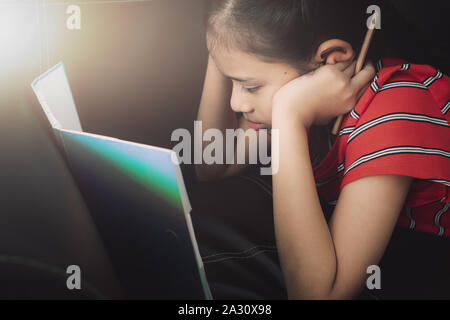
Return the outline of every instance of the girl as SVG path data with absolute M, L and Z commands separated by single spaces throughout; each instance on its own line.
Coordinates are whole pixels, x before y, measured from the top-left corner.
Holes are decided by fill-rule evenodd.
M 345 299 L 357 297 L 366 286 L 369 271 L 374 269 L 385 282 L 374 282 L 374 294 L 384 298 L 431 297 L 450 298 L 449 247 L 450 223 L 448 192 L 450 181 L 450 142 L 449 135 L 450 79 L 432 66 L 411 64 L 399 59 L 380 59 L 377 73 L 370 63 L 354 76 L 355 58 L 365 32 L 366 8 L 362 1 L 230 0 L 211 0 L 207 18 L 207 44 L 210 55 L 198 117 L 203 123 L 203 129 L 243 128 L 252 130 L 279 129 L 278 153 L 272 154 L 272 161 L 278 164 L 279 170 L 272 176 L 273 190 L 273 214 L 277 248 L 288 296 L 293 299 Z M 201 180 L 227 177 L 242 172 L 247 165 L 200 165 L 195 168 Z M 346 114 L 337 137 L 334 142 L 329 130 L 339 114 Z M 328 223 L 320 202 L 322 198 L 335 207 Z M 432 261 L 419 266 L 416 262 L 426 258 L 432 248 L 437 249 Z M 411 245 L 401 258 L 395 256 L 405 243 Z M 395 269 L 401 259 L 414 265 L 402 265 L 406 270 Z M 237 143 L 246 143 L 243 137 Z M 397 232 L 396 225 L 404 229 Z

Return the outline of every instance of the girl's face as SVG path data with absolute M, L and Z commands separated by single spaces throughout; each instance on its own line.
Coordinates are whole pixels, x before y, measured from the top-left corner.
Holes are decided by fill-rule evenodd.
M 241 112 L 247 121 L 249 127 L 254 129 L 267 128 L 271 128 L 272 108 L 272 99 L 276 92 L 284 85 L 290 81 L 300 76 L 299 71 L 286 63 L 264 61 L 263 58 L 244 52 L 238 49 L 216 50 L 210 53 L 217 67 L 224 76 L 232 80 L 232 93 L 230 104 L 233 111 L 237 112 Z

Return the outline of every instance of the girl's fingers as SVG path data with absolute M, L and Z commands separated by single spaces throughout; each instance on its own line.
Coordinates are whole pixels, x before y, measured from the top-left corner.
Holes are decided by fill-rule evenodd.
M 351 80 L 351 84 L 355 90 L 359 91 L 371 81 L 375 75 L 376 71 L 375 68 L 372 63 L 368 63 L 360 72 L 353 76 Z
M 350 78 L 354 75 L 356 66 L 356 61 L 354 61 L 346 67 L 343 71 L 344 75 L 345 73 L 347 77 Z
M 349 62 L 339 62 L 333 65 L 329 65 L 339 70 L 339 71 L 344 73 L 350 77 L 354 74 L 356 63 L 355 61 L 354 61 L 349 64 L 347 63 Z

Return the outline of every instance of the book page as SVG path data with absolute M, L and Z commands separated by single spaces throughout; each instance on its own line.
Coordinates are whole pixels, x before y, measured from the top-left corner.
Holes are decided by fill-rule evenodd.
M 40 76 L 33 81 L 32 87 L 47 117 L 53 128 L 73 130 L 78 131 L 82 131 L 82 128 L 74 101 L 63 63 L 61 62 L 56 65 Z

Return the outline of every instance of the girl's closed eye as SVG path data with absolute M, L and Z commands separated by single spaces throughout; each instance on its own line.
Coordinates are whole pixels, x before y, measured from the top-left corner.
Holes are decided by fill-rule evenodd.
M 256 86 L 254 87 L 243 87 L 243 89 L 250 93 L 255 93 L 260 87 L 261 86 Z

